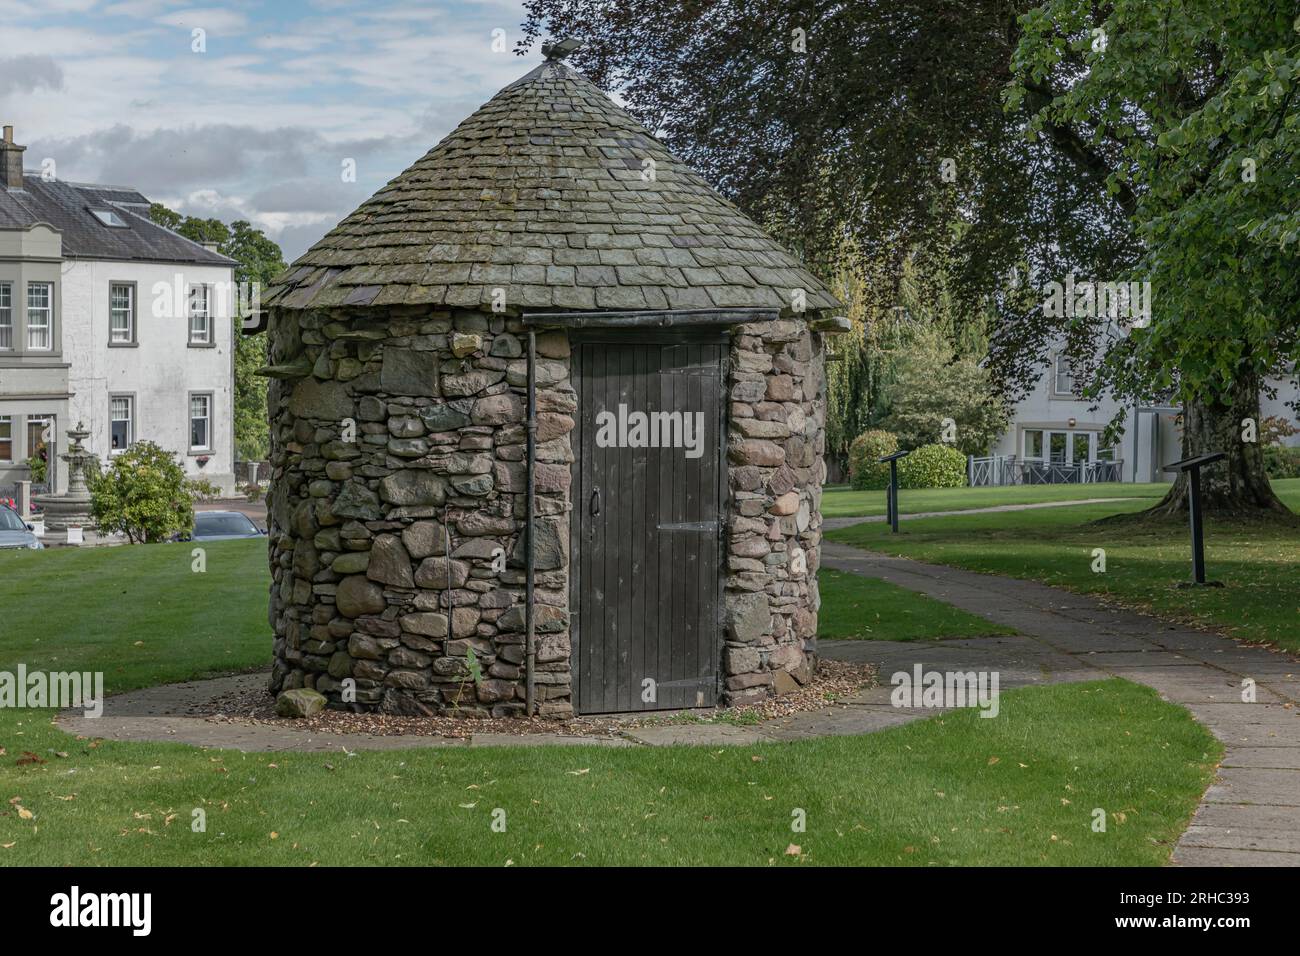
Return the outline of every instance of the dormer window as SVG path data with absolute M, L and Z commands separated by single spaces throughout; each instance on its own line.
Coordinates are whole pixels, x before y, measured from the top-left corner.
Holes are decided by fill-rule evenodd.
M 124 219 L 114 210 L 103 208 L 91 208 L 90 211 L 101 224 L 115 228 L 129 228 Z

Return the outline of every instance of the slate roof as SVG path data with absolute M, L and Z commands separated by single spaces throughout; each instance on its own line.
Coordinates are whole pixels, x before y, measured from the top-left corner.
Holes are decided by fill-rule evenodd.
M 110 260 L 233 266 L 234 261 L 148 220 L 149 199 L 131 188 L 43 180 L 39 174 L 24 174 L 24 188 L 20 190 L 0 189 L 0 229 L 25 229 L 36 223 L 44 223 L 61 232 L 63 256 L 70 259 Z M 104 225 L 91 213 L 90 209 L 112 209 L 126 224 L 124 228 Z
M 504 288 L 507 307 L 527 309 L 608 310 L 751 308 L 790 309 L 793 289 L 804 288 L 809 313 L 841 307 L 830 291 L 734 205 L 724 199 L 585 77 L 561 63 L 548 61 L 501 91 L 423 157 L 337 225 L 264 290 L 263 305 L 300 309 L 334 306 L 441 305 L 472 307 L 491 304 L 493 288 Z M 654 160 L 654 179 L 643 179 L 643 162 Z

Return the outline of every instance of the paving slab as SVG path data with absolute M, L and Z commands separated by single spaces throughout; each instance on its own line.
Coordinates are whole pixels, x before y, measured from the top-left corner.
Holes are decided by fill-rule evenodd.
M 1205 801 L 1214 803 L 1264 804 L 1277 807 L 1285 806 L 1300 808 L 1300 770 L 1229 766 L 1225 765 L 1220 767 L 1216 782 L 1207 791 Z
M 1221 764 L 1225 767 L 1249 767 L 1300 770 L 1300 746 L 1276 746 L 1274 747 L 1234 747 Z
M 1180 841 L 1181 846 L 1217 848 L 1240 850 L 1261 850 L 1295 854 L 1300 852 L 1300 835 L 1291 830 L 1235 828 L 1204 826 L 1193 823 L 1186 831 Z
M 1198 808 L 1192 821 L 1193 825 L 1231 829 L 1235 828 L 1254 831 L 1278 830 L 1291 834 L 1300 841 L 1300 832 L 1294 828 L 1294 808 L 1262 805 L 1219 803 L 1202 803 Z
M 1180 840 L 1173 853 L 1171 861 L 1174 865 L 1196 867 L 1289 867 L 1298 865 L 1296 859 L 1300 854 L 1293 852 L 1277 852 L 1184 845 Z

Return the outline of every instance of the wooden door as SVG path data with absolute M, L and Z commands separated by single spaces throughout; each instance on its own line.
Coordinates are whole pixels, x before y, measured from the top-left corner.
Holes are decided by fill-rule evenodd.
M 575 340 L 574 363 L 579 405 L 573 474 L 573 517 L 571 528 L 572 671 L 578 713 L 603 713 L 714 706 L 717 700 L 721 647 L 722 544 L 725 482 L 725 337 L 629 337 L 627 332 Z

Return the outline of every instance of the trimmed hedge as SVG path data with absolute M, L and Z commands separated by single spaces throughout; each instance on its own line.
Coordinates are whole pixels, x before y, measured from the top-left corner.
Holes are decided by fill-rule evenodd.
M 859 435 L 850 445 L 849 454 L 849 470 L 851 487 L 857 490 L 879 490 L 887 487 L 889 478 L 889 465 L 877 462 L 878 458 L 891 454 L 898 450 L 898 441 L 896 436 L 890 432 L 881 430 L 868 430 Z
M 898 462 L 899 484 L 901 488 L 949 488 L 964 487 L 967 482 L 967 465 L 966 456 L 952 446 L 940 444 L 927 444 L 916 449 Z

